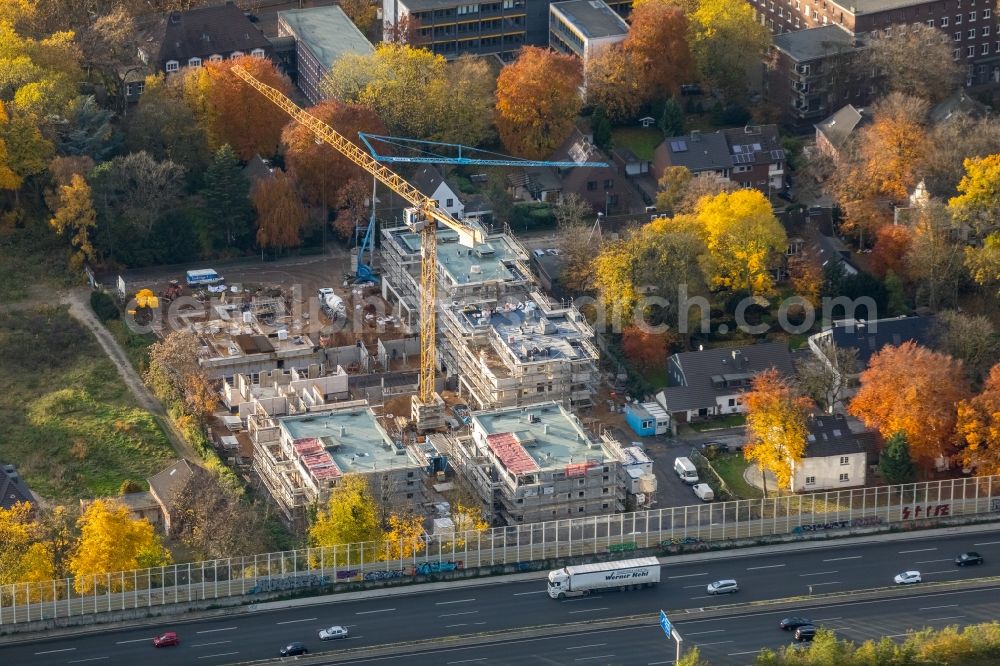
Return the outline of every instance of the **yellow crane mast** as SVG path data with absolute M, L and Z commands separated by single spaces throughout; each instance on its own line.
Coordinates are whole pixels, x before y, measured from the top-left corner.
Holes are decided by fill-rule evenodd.
M 278 90 L 261 82 L 240 65 L 233 65 L 232 72 L 284 111 L 292 118 L 309 129 L 320 140 L 326 143 L 370 174 L 410 204 L 415 210 L 410 227 L 420 234 L 421 244 L 420 317 L 420 339 L 421 345 L 419 387 L 413 410 L 415 420 L 420 411 L 417 406 L 432 407 L 440 402 L 435 392 L 436 360 L 436 230 L 438 222 L 457 232 L 461 243 L 469 248 L 485 241 L 481 230 L 456 219 L 440 208 L 435 200 L 427 196 L 328 125 L 310 114 Z

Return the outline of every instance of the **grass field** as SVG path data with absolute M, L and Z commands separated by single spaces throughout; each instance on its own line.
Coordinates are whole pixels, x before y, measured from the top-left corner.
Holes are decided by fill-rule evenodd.
M 652 160 L 656 146 L 663 141 L 663 132 L 657 128 L 625 127 L 612 129 L 612 142 L 616 148 L 626 148 L 632 151 L 639 159 L 648 161 Z
M 746 418 L 744 414 L 729 414 L 700 421 L 695 421 L 689 424 L 693 430 L 700 432 L 716 429 L 737 427 L 745 424 Z
M 740 499 L 758 498 L 762 496 L 761 490 L 746 482 L 743 476 L 744 469 L 749 465 L 741 453 L 719 454 L 709 462 L 723 480 L 731 491 Z
M 88 331 L 70 317 L 64 308 L 48 307 L 43 309 L 0 312 L 0 438 L 3 462 L 16 464 L 31 488 L 43 498 L 57 502 L 74 502 L 80 498 L 116 494 L 122 480 L 131 479 L 141 482 L 174 458 L 172 449 L 152 416 L 137 406 L 113 366 Z
M 0 304 L 22 301 L 35 292 L 54 286 L 65 286 L 73 282 L 66 268 L 68 255 L 65 242 L 40 222 L 30 223 L 29 228 L 7 229 L 0 221 Z

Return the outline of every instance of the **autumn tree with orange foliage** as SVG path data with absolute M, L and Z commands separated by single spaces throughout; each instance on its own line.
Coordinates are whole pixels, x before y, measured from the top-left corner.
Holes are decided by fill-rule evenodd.
M 633 9 L 629 19 L 631 26 L 622 47 L 631 57 L 631 62 L 642 74 L 642 86 L 646 100 L 659 99 L 678 94 L 682 84 L 688 82 L 694 69 L 694 63 L 688 42 L 689 22 L 681 9 L 662 2 L 647 2 Z
M 351 179 L 366 174 L 362 169 L 329 145 L 318 143 L 311 130 L 295 121 L 287 124 L 281 135 L 282 142 L 285 146 L 285 160 L 290 174 L 299 185 L 307 201 L 312 205 L 331 207 L 335 205 L 342 190 Z M 325 100 L 308 109 L 309 113 L 354 142 L 359 132 L 386 135 L 385 126 L 372 109 L 360 105 L 348 104 L 335 100 Z
M 497 80 L 496 103 L 496 120 L 499 137 L 508 151 L 520 157 L 539 159 L 546 157 L 565 140 L 573 128 L 576 117 L 582 105 L 579 88 L 583 80 L 579 59 L 537 47 L 523 47 L 517 60 L 503 68 Z
M 881 227 L 876 231 L 874 244 L 870 258 L 872 272 L 882 280 L 890 270 L 898 276 L 906 275 L 906 256 L 910 249 L 912 241 L 912 232 L 909 227 L 902 225 L 886 225 Z
M 643 370 L 659 368 L 665 366 L 669 342 L 667 335 L 663 333 L 655 333 L 645 330 L 639 326 L 633 325 L 623 329 L 621 342 L 623 353 L 636 369 Z
M 978 395 L 962 401 L 958 404 L 956 431 L 960 443 L 963 447 L 962 456 L 964 465 L 974 467 L 977 475 L 989 475 L 1000 474 L 1000 363 L 992 367 L 982 390 Z
M 870 359 L 867 369 L 861 374 L 859 391 L 851 402 L 848 411 L 887 438 L 900 431 L 906 434 L 913 460 L 928 466 L 939 456 L 945 453 L 954 436 L 956 420 L 956 407 L 969 393 L 962 362 L 908 341 L 899 346 L 887 346 Z
M 189 100 L 203 98 L 205 104 L 199 109 L 196 104 L 196 113 L 200 113 L 213 143 L 213 149 L 228 143 L 244 162 L 250 160 L 256 153 L 269 158 L 277 153 L 282 130 L 289 120 L 287 114 L 230 71 L 234 65 L 239 64 L 257 79 L 287 95 L 291 93 L 292 86 L 288 78 L 279 72 L 270 60 L 245 55 L 234 60 L 206 63 L 203 68 L 193 68 L 185 75 L 194 89 L 187 96 Z
M 788 261 L 789 278 L 795 294 L 806 300 L 814 307 L 819 305 L 824 279 L 823 266 L 815 251 L 807 247 L 791 257 Z
M 258 227 L 256 239 L 259 246 L 279 250 L 298 246 L 301 242 L 300 234 L 307 218 L 307 212 L 291 179 L 282 170 L 276 170 L 271 178 L 261 179 L 251 188 L 251 199 L 257 213 Z
M 787 488 L 790 484 L 794 465 L 800 461 L 805 454 L 808 431 L 808 414 L 814 406 L 812 400 L 802 395 L 798 388 L 773 368 L 756 375 L 752 381 L 751 390 L 744 394 L 743 399 L 747 410 L 746 429 L 748 440 L 744 452 L 745 459 L 760 468 L 766 496 L 766 471 L 774 474 L 779 488 Z

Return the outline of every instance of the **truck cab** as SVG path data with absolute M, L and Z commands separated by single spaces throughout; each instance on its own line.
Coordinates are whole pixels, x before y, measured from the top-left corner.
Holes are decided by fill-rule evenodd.
M 563 598 L 572 594 L 569 589 L 570 577 L 565 568 L 551 571 L 548 576 L 548 593 L 550 597 L 554 599 Z

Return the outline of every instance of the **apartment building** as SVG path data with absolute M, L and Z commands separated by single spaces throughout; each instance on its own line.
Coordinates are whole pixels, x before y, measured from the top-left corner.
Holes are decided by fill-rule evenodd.
M 577 417 L 556 402 L 524 408 L 511 408 L 474 413 L 468 435 L 448 437 L 451 457 L 460 472 L 472 485 L 483 502 L 490 507 L 495 518 L 509 525 L 615 513 L 624 509 L 625 489 L 620 471 L 621 461 L 616 450 L 607 442 L 587 432 Z
M 577 308 L 550 300 L 538 291 L 529 268 L 528 253 L 510 234 L 487 235 L 486 242 L 470 249 L 458 244 L 458 235 L 449 229 L 437 231 L 438 298 L 438 358 L 441 371 L 456 382 L 458 390 L 477 410 L 558 400 L 567 406 L 580 407 L 591 405 L 592 386 L 596 384 L 597 350 L 593 343 L 594 333 Z M 416 332 L 419 322 L 420 236 L 405 228 L 383 229 L 382 256 L 382 294 L 408 329 Z
M 549 8 L 549 47 L 564 54 L 578 56 L 585 68 L 589 60 L 603 49 L 622 41 L 627 37 L 629 26 L 621 16 L 602 0 L 569 0 L 551 4 Z
M 322 375 L 319 366 L 314 364 L 301 372 L 294 368 L 286 371 L 277 369 L 261 372 L 256 375 L 238 374 L 232 378 L 224 380 L 221 391 L 223 403 L 230 412 L 244 420 L 256 411 L 259 403 L 271 416 L 308 412 L 349 396 L 349 376 L 341 366 L 337 366 L 330 374 Z
M 871 80 L 849 74 L 850 59 L 867 44 L 879 39 L 891 39 L 912 24 L 921 23 L 939 29 L 952 44 L 952 58 L 966 67 L 966 86 L 1000 83 L 1000 38 L 994 4 L 981 0 L 854 0 L 850 3 L 830 0 L 749 0 L 761 21 L 775 33 L 776 67 L 769 73 L 766 88 L 767 96 L 782 108 L 790 119 L 803 126 L 817 122 L 847 103 L 862 106 L 870 103 Z
M 345 475 L 363 474 L 386 502 L 394 504 L 423 504 L 424 472 L 438 468 L 437 456 L 393 440 L 366 401 L 351 401 L 317 412 L 288 416 L 272 416 L 260 405 L 248 419 L 249 432 L 253 445 L 253 468 L 288 520 L 293 522 L 303 520 L 307 508 L 327 501 L 330 492 Z
M 494 55 L 506 62 L 513 60 L 522 46 L 529 45 L 545 47 L 549 42 L 549 10 L 552 0 L 501 0 L 493 2 L 471 3 L 467 0 L 382 0 L 382 13 L 387 32 L 408 25 L 408 41 L 415 46 L 426 48 L 451 59 L 467 53 L 477 55 Z M 627 16 L 633 0 L 616 0 L 607 4 L 622 16 Z

